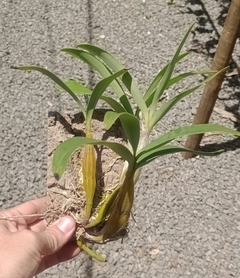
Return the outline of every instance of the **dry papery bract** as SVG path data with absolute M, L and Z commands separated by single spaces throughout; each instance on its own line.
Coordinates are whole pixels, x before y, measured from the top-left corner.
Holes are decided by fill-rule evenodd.
M 59 144 L 69 138 L 76 136 L 85 136 L 84 132 L 85 128 L 84 118 L 82 113 L 72 114 L 74 113 L 65 113 L 61 115 L 57 112 L 50 112 L 48 119 L 48 164 L 47 187 L 47 204 L 48 208 L 46 216 L 46 220 L 49 225 L 61 217 L 67 215 L 71 215 L 77 222 L 76 238 L 84 236 L 85 228 L 84 230 L 85 200 L 85 192 L 82 186 L 82 169 L 81 164 L 83 152 L 81 148 L 75 152 L 63 176 L 59 181 L 53 176 L 52 170 L 52 159 L 54 151 Z M 124 160 L 117 156 L 115 152 L 108 148 L 103 146 L 95 146 L 97 161 L 97 167 L 96 178 L 97 184 L 92 213 L 92 217 L 94 217 L 94 210 L 106 194 L 110 193 L 118 184 L 123 166 Z M 116 122 L 109 130 L 105 130 L 103 126 L 103 117 L 107 110 L 99 109 L 94 112 L 92 124 L 93 138 L 103 140 L 117 142 L 126 145 L 126 140 L 119 121 Z

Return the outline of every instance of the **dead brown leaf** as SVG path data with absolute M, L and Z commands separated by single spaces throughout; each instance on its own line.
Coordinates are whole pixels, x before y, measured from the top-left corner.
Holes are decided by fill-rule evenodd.
M 219 114 L 224 118 L 230 119 L 232 121 L 239 124 L 240 122 L 240 118 L 232 113 L 217 107 L 214 107 L 214 111 Z

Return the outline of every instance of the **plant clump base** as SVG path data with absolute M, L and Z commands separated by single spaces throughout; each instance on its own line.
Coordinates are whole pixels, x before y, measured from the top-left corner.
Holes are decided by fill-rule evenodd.
M 67 113 L 61 114 L 57 112 L 50 112 L 48 119 L 48 162 L 47 185 L 47 209 L 46 219 L 48 226 L 61 217 L 67 215 L 73 216 L 77 223 L 77 227 L 75 235 L 77 239 L 84 239 L 88 241 L 84 236 L 86 223 L 85 214 L 85 203 L 86 197 L 82 184 L 81 163 L 83 155 L 83 148 L 78 149 L 73 155 L 66 171 L 60 180 L 53 176 L 52 169 L 52 160 L 54 151 L 59 144 L 64 141 L 75 136 L 85 136 L 85 122 L 82 113 L 72 114 L 74 113 Z M 96 209 L 108 193 L 112 192 L 117 185 L 118 185 L 124 162 L 115 152 L 104 146 L 94 146 L 96 155 L 96 189 L 91 216 L 94 219 Z M 93 115 L 92 128 L 93 138 L 101 140 L 111 141 L 127 145 L 119 120 L 108 130 L 104 129 L 103 120 L 105 114 L 107 110 L 101 109 L 96 109 Z M 98 232 L 96 230 L 92 232 Z

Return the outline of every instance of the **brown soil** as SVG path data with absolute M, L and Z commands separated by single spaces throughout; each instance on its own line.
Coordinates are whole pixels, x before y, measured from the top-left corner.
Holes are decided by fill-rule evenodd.
M 67 113 L 63 115 L 56 112 L 50 112 L 48 120 L 48 174 L 47 183 L 48 211 L 46 217 L 47 223 L 50 224 L 61 216 L 70 215 L 75 218 L 78 225 L 76 232 L 76 237 L 84 236 L 84 230 L 83 226 L 84 222 L 85 194 L 81 182 L 81 165 L 82 149 L 77 150 L 73 156 L 65 173 L 59 181 L 56 180 L 51 170 L 52 166 L 52 159 L 54 151 L 59 144 L 69 138 L 76 136 L 85 136 L 84 132 L 85 128 L 84 119 L 81 113 L 75 114 Z M 95 146 L 97 161 L 97 175 L 96 173 L 97 187 L 94 202 L 93 210 L 99 203 L 103 194 L 115 188 L 118 184 L 124 161 L 120 158 L 110 149 L 102 146 Z M 107 132 L 103 126 L 103 117 L 107 110 L 96 110 L 93 116 L 92 129 L 93 127 L 93 138 L 98 139 L 117 142 L 126 144 L 120 123 L 115 124 Z

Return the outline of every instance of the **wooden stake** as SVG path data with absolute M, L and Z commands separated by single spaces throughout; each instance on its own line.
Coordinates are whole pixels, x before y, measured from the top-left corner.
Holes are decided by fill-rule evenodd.
M 210 69 L 216 70 L 220 70 L 229 65 L 233 50 L 237 39 L 240 33 L 240 0 L 232 0 L 230 5 L 223 29 L 213 61 Z M 213 79 L 206 84 L 202 97 L 192 124 L 199 124 L 208 123 L 211 115 L 221 87 L 223 80 L 225 76 L 225 71 Z M 188 137 L 186 142 L 185 147 L 190 149 L 197 150 L 199 147 L 203 134 L 198 135 L 193 135 Z M 191 158 L 195 155 L 191 153 L 183 153 L 184 159 Z

